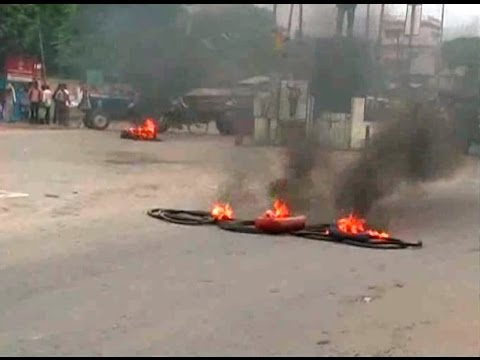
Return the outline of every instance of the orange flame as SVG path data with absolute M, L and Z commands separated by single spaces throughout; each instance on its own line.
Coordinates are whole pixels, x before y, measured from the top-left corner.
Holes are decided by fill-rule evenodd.
M 215 203 L 212 208 L 211 213 L 212 217 L 217 220 L 232 220 L 234 217 L 234 213 L 232 208 L 229 204 Z
M 152 119 L 148 118 L 147 118 L 142 125 L 135 127 L 129 128 L 128 131 L 135 137 L 139 139 L 146 140 L 148 140 L 155 139 L 157 135 L 157 127 L 155 123 Z
M 340 231 L 351 234 L 355 234 L 366 233 L 372 237 L 378 238 L 382 239 L 389 238 L 389 234 L 385 232 L 380 232 L 376 230 L 368 229 L 366 226 L 366 220 L 357 217 L 353 214 L 349 214 L 347 217 L 341 218 L 337 221 L 337 226 Z
M 289 217 L 290 213 L 289 209 L 287 205 L 284 201 L 278 199 L 274 201 L 272 210 L 268 210 L 265 212 L 265 216 L 267 217 L 280 218 L 284 218 Z

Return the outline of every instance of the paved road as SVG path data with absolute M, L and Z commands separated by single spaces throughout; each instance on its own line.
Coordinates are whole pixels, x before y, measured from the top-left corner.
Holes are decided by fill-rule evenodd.
M 269 204 L 264 184 L 281 173 L 281 150 L 232 146 L 233 140 L 212 136 L 169 135 L 161 143 L 144 143 L 122 140 L 115 131 L 99 132 L 84 130 L 1 130 L 0 135 L 0 190 L 28 193 L 28 198 L 0 198 L 0 355 L 480 355 L 480 305 L 479 301 L 480 247 L 480 185 L 478 160 L 470 160 L 454 180 L 426 185 L 421 192 L 406 190 L 389 201 L 390 231 L 402 238 L 425 241 L 423 250 L 376 251 L 284 237 L 246 236 L 222 232 L 214 228 L 189 228 L 161 223 L 144 215 L 146 209 L 156 206 L 206 208 L 216 197 L 228 194 L 243 217 L 256 213 Z

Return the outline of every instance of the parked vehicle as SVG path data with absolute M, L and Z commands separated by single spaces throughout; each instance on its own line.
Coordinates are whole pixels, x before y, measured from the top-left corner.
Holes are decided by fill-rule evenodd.
M 91 108 L 85 112 L 84 123 L 86 127 L 98 130 L 105 130 L 109 125 L 112 119 L 119 120 L 131 120 L 138 116 L 136 109 L 136 105 L 130 97 L 101 95 L 98 94 L 90 95 Z
M 193 108 L 188 105 L 182 97 L 181 97 L 172 101 L 169 110 L 161 116 L 158 122 L 159 124 L 159 131 L 162 132 L 172 128 L 181 129 L 185 126 L 189 132 L 193 132 L 193 128 L 197 128 L 204 132 L 208 132 L 210 119 L 203 117 L 199 117 Z
M 191 109 L 191 113 L 195 118 L 196 122 L 204 124 L 214 121 L 219 132 L 224 135 L 229 135 L 233 133 L 233 126 L 232 121 L 229 115 L 235 103 L 234 99 L 234 93 L 233 89 L 225 88 L 199 88 L 191 91 L 185 95 L 185 101 Z

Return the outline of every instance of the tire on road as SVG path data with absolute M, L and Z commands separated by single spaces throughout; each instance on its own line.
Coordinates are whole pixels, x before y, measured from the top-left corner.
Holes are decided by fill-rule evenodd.
M 94 111 L 91 115 L 91 116 L 88 122 L 90 126 L 87 126 L 96 130 L 104 130 L 109 126 L 110 122 L 110 120 L 105 112 L 99 111 Z
M 233 133 L 233 124 L 232 122 L 228 117 L 224 116 L 218 116 L 216 120 L 215 121 L 217 129 L 221 135 L 232 135 Z

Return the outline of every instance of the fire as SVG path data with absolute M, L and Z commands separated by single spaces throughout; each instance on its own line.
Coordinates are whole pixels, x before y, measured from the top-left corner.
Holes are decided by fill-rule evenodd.
M 284 218 L 289 217 L 290 213 L 289 209 L 287 205 L 284 201 L 278 199 L 274 201 L 272 210 L 268 210 L 265 212 L 265 216 L 267 217 L 280 218 Z
M 357 234 L 366 233 L 372 237 L 377 238 L 384 239 L 389 237 L 389 234 L 385 232 L 381 232 L 374 230 L 366 228 L 366 220 L 357 217 L 353 214 L 349 214 L 348 216 L 337 220 L 337 226 L 340 231 L 351 234 Z
M 151 140 L 156 138 L 157 134 L 157 127 L 153 119 L 147 118 L 142 125 L 134 127 L 128 129 L 128 132 L 134 137 L 138 139 L 147 140 Z
M 217 220 L 232 220 L 234 217 L 234 213 L 232 208 L 229 204 L 215 203 L 212 208 L 211 213 L 212 217 Z

